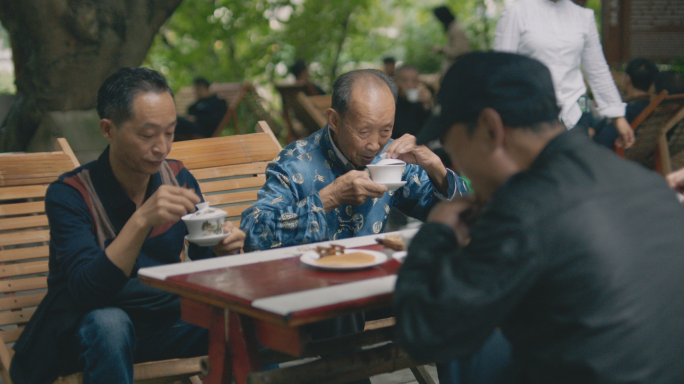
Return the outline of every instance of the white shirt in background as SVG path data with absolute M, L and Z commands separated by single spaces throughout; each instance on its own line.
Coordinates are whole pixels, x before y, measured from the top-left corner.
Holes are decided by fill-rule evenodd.
M 597 29 L 593 10 L 581 7 L 569 0 L 519 0 L 503 10 L 496 28 L 494 50 L 518 53 L 538 60 L 549 68 L 553 79 L 556 97 L 561 108 L 561 118 L 568 129 L 575 127 L 583 112 L 576 101 L 587 91 L 580 68 L 582 68 L 598 105 L 599 115 L 612 118 L 625 116 L 625 105 L 622 101 L 604 56 Z

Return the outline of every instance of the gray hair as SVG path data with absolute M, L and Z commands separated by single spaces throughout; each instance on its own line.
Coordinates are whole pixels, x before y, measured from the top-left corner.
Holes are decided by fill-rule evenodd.
M 398 93 L 398 88 L 394 80 L 385 73 L 379 70 L 373 69 L 362 69 L 348 72 L 338 77 L 333 84 L 332 93 L 332 103 L 331 108 L 338 112 L 342 116 L 347 112 L 351 99 L 351 92 L 354 84 L 357 80 L 362 79 L 376 86 L 386 85 L 392 93 L 395 102 L 396 102 Z

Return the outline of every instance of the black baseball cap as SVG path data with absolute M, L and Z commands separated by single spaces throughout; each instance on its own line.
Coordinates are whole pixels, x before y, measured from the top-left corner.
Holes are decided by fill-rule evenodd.
M 492 108 L 498 112 L 507 127 L 525 127 L 541 122 L 557 120 L 560 110 L 557 104 L 551 75 L 548 69 L 541 62 L 521 55 L 501 52 L 473 52 L 458 57 L 443 77 L 431 118 L 417 136 L 417 144 L 423 144 L 443 136 L 453 124 L 475 121 L 484 108 Z

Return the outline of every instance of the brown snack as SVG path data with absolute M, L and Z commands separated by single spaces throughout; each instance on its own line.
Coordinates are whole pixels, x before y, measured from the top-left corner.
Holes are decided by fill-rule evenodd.
M 345 246 L 331 244 L 330 247 L 320 246 L 316 246 L 315 250 L 320 256 L 320 258 L 344 254 Z
M 398 235 L 394 234 L 390 234 L 383 239 L 379 238 L 375 240 L 384 246 L 384 247 L 392 249 L 397 251 L 401 251 L 405 250 L 405 244 L 403 238 Z
M 359 252 L 350 253 L 337 255 L 333 255 L 325 257 L 321 256 L 322 257 L 315 262 L 320 265 L 339 266 L 351 266 L 370 263 L 374 262 L 376 260 L 374 256 L 367 253 Z

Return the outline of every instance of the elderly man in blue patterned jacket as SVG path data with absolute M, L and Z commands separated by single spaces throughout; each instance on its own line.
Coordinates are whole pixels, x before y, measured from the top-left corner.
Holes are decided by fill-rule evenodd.
M 257 202 L 242 214 L 241 228 L 246 234 L 245 249 L 250 251 L 324 241 L 378 233 L 384 230 L 391 207 L 395 206 L 408 215 L 425 221 L 430 209 L 438 202 L 469 193 L 465 183 L 451 170 L 445 168 L 439 158 L 426 147 L 416 145 L 415 137 L 407 134 L 392 142 L 391 137 L 394 122 L 397 87 L 391 78 L 378 70 L 358 70 L 341 75 L 333 84 L 332 107 L 327 110 L 328 125 L 309 137 L 290 144 L 268 166 L 265 185 L 259 192 Z M 390 158 L 401 159 L 407 163 L 402 179 L 407 183 L 393 193 L 386 186 L 373 182 L 366 170 L 366 165 L 378 162 L 383 151 Z

